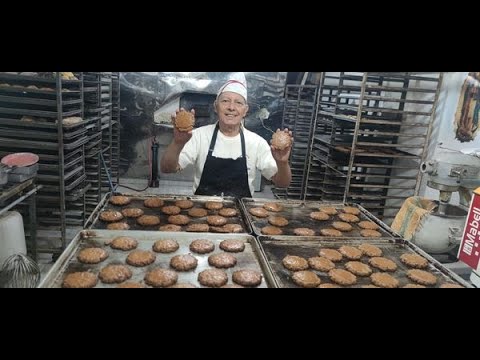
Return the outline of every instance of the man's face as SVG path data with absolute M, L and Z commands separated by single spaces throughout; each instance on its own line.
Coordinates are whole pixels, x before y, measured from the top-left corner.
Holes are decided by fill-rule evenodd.
M 245 117 L 248 110 L 248 106 L 244 98 L 240 95 L 236 93 L 232 92 L 222 92 L 216 101 L 215 106 L 215 110 L 219 118 L 219 121 L 226 125 L 236 125 L 240 124 L 243 118 Z

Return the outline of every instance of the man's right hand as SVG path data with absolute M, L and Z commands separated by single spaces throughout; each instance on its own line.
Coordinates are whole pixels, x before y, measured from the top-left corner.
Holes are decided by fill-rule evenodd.
M 189 132 L 181 131 L 180 131 L 176 128 L 175 123 L 176 117 L 179 111 L 186 110 L 183 108 L 178 109 L 180 110 L 177 109 L 175 113 L 171 115 L 171 118 L 174 130 L 174 139 L 173 139 L 176 145 L 178 145 L 182 147 L 191 139 L 192 135 L 192 130 L 188 131 Z M 193 109 L 192 108 L 191 112 L 195 117 L 195 110 Z

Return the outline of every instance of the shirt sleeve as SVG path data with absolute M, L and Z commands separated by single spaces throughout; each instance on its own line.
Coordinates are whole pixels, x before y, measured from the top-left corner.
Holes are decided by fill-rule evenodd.
M 179 156 L 179 162 L 180 170 L 185 169 L 188 165 L 192 165 L 196 162 L 198 155 L 197 147 L 198 141 L 198 133 L 195 129 L 192 134 L 192 138 L 186 143 Z
M 266 179 L 271 180 L 274 175 L 278 172 L 278 168 L 275 160 L 272 155 L 270 146 L 264 138 L 260 138 L 258 143 L 257 150 L 257 160 L 256 167 L 260 170 L 262 174 Z

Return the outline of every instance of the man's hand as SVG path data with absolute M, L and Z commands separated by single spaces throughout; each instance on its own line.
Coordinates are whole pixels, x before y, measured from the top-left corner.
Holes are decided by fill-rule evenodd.
M 272 155 L 278 164 L 283 164 L 288 163 L 290 156 L 291 147 L 293 146 L 293 137 L 292 132 L 287 129 L 289 128 L 285 128 L 283 131 L 289 135 L 291 139 L 291 145 L 282 150 L 277 149 L 271 145 L 271 149 Z M 277 129 L 277 132 L 281 130 Z
M 192 136 L 192 132 L 191 130 L 187 132 L 183 131 L 180 131 L 176 128 L 175 123 L 176 117 L 179 111 L 186 110 L 183 108 L 178 109 L 180 110 L 177 109 L 175 113 L 171 115 L 171 120 L 173 125 L 174 131 L 174 138 L 173 140 L 175 144 L 182 147 L 189 141 Z M 192 108 L 191 112 L 195 117 L 195 110 L 193 109 Z

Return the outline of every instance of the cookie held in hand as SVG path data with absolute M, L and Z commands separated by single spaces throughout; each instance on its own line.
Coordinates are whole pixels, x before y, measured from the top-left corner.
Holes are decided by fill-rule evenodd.
M 182 110 L 177 113 L 177 114 L 175 118 L 175 126 L 178 130 L 183 132 L 187 132 L 192 130 L 195 123 L 195 119 L 193 113 L 185 111 L 186 110 Z
M 279 150 L 283 150 L 291 146 L 292 140 L 289 134 L 283 131 L 278 131 L 273 134 L 271 143 L 273 147 Z

